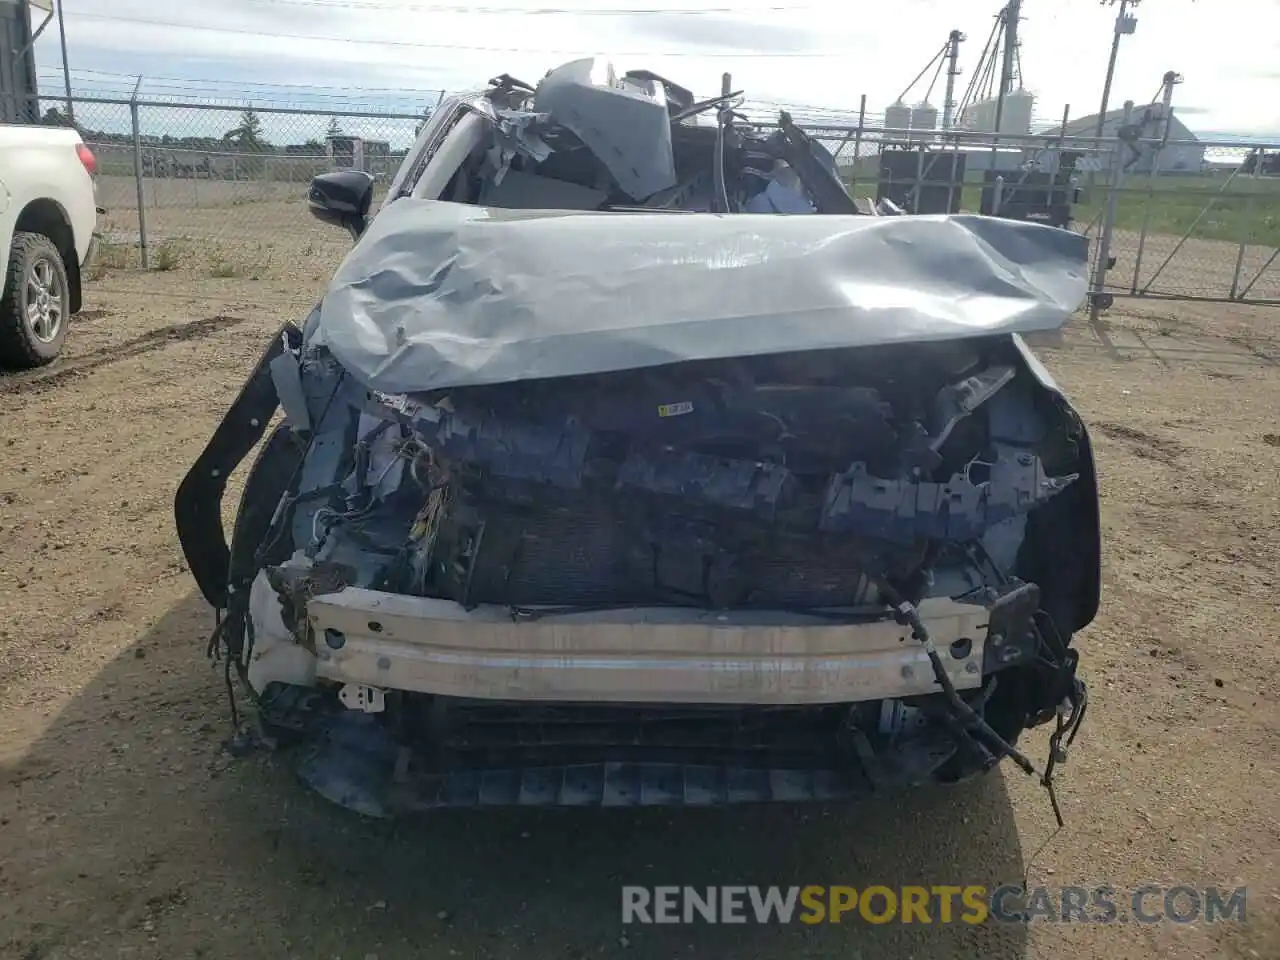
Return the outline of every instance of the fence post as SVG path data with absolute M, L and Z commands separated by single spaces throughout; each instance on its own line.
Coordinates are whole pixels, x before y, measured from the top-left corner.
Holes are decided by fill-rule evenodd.
M 139 76 L 130 101 L 130 108 L 132 128 L 135 178 L 137 191 L 137 198 L 141 265 L 144 270 L 149 269 L 149 248 L 146 221 L 141 140 L 140 128 L 138 94 L 143 78 Z
M 1060 196 L 1066 208 L 1065 214 L 1066 222 L 1062 225 L 1069 228 L 1074 211 L 1071 205 L 1071 181 L 1074 177 L 1074 173 L 1060 184 L 1067 132 L 1071 108 L 1071 104 L 1064 104 L 1060 130 L 1056 143 L 1057 159 L 1051 157 L 1048 169 L 1049 177 L 1046 204 L 1052 208 L 1056 197 Z M 1046 152 L 1049 145 L 1053 141 L 1046 141 Z M 1066 192 L 1059 192 L 1060 188 Z
M 963 203 L 963 194 L 964 184 L 959 172 L 959 140 L 953 138 L 947 171 L 947 197 L 946 214 L 952 214 L 958 212 L 960 203 Z M 961 193 L 958 202 L 956 195 L 957 190 Z
M 1153 154 L 1146 201 L 1136 254 L 1130 293 L 1136 296 L 1140 280 L 1140 273 L 1156 186 L 1159 177 L 1162 152 L 1169 138 L 1172 116 L 1171 98 L 1172 94 L 1172 84 L 1167 84 L 1163 101 L 1164 107 L 1162 118 L 1162 134 L 1160 140 L 1155 146 Z
M 1255 197 L 1251 191 L 1244 203 L 1244 214 L 1242 218 L 1245 228 L 1237 253 L 1229 297 L 1230 300 L 1236 300 L 1239 289 L 1242 270 L 1249 236 L 1248 227 L 1252 222 L 1252 216 L 1254 212 Z M 1257 165 L 1261 167 L 1261 156 Z M 1256 168 L 1253 177 L 1257 176 Z
M 58 20 L 60 43 L 60 50 L 63 69 L 63 74 L 67 115 L 69 121 L 74 126 L 75 118 L 70 75 L 64 14 L 62 2 L 58 2 L 56 11 Z M 38 123 L 39 107 L 38 101 L 35 107 Z M 35 37 L 31 37 L 33 45 Z
M 1092 291 L 1090 298 L 1090 323 L 1097 325 L 1103 306 L 1102 300 L 1109 263 L 1119 190 L 1124 174 L 1123 141 L 1118 137 L 1113 141 L 1107 201 L 1099 235 L 1097 257 L 1094 265 Z M 1122 126 L 1127 128 L 1132 120 L 1133 101 L 1125 101 Z
M 850 194 L 853 195 L 856 187 L 858 166 L 861 154 L 860 149 L 865 122 L 867 98 L 866 94 L 862 94 L 860 100 L 859 117 L 854 139 L 854 156 L 850 184 Z

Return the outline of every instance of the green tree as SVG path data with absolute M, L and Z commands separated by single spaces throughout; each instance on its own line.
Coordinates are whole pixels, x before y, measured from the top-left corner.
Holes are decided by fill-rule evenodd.
M 55 107 L 50 107 L 41 118 L 41 124 L 68 127 L 76 130 L 84 140 L 99 139 L 99 137 L 88 132 L 63 111 Z
M 246 152 L 262 152 L 268 148 L 263 136 L 261 119 L 255 111 L 250 108 L 243 111 L 240 118 L 240 125 L 226 132 L 223 137 L 224 142 L 233 145 L 239 150 Z
M 331 117 L 329 123 L 326 134 L 326 138 L 331 138 L 345 136 L 336 117 Z
M 256 112 L 250 108 L 242 112 L 239 125 L 223 135 L 223 145 L 232 148 L 240 156 L 232 158 L 226 174 L 240 178 L 261 176 L 265 168 L 265 159 L 261 154 L 270 152 L 271 148 L 264 138 L 261 120 Z

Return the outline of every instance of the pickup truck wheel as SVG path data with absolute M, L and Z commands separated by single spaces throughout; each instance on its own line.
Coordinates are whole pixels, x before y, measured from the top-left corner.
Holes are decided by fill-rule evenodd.
M 47 364 L 59 355 L 66 337 L 69 301 L 69 284 L 65 265 L 54 242 L 43 234 L 18 232 L 13 237 L 0 305 L 0 364 L 17 368 L 32 368 Z

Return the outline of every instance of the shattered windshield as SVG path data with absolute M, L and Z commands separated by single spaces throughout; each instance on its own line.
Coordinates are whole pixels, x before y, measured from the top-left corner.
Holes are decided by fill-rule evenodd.
M 857 212 L 840 182 L 831 153 L 785 119 L 778 130 L 768 135 L 743 122 L 719 101 L 694 103 L 687 91 L 646 72 L 617 78 L 603 61 L 585 58 L 551 70 L 535 88 L 507 77 L 496 79 L 488 90 L 449 103 L 420 135 L 413 161 L 394 186 L 387 202 L 407 196 L 511 208 L 602 210 L 631 208 L 802 214 Z

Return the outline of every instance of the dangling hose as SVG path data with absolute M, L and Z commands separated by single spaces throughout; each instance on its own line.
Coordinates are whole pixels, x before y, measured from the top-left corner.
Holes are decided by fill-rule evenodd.
M 911 627 L 914 638 L 922 644 L 928 656 L 936 680 L 941 687 L 956 718 L 968 730 L 972 730 L 1003 756 L 1009 756 L 1027 775 L 1035 775 L 1037 771 L 1032 763 L 1020 752 L 1003 738 L 961 698 L 945 669 L 929 630 L 915 605 L 906 599 L 894 588 L 882 579 L 878 579 L 878 586 L 896 610 Z

